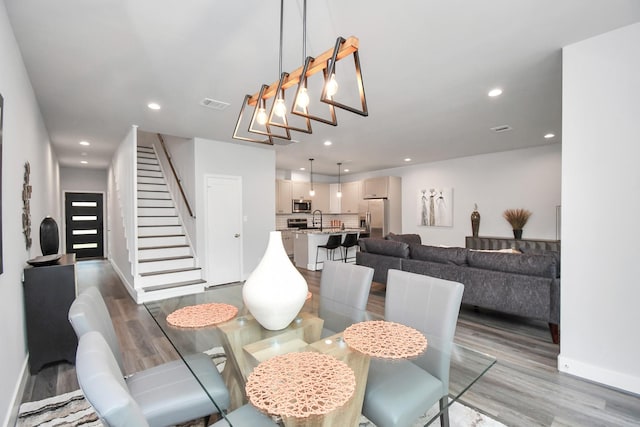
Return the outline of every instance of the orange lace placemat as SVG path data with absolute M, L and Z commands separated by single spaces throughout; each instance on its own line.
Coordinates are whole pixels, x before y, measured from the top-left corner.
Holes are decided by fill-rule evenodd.
M 419 355 L 427 348 L 427 342 L 426 338 L 422 333 L 415 329 L 398 323 L 385 321 L 367 321 L 354 324 L 345 329 L 343 333 L 343 339 L 350 347 L 362 353 L 375 357 L 389 359 L 397 359 L 414 357 Z
M 221 303 L 207 303 L 184 307 L 173 312 L 167 316 L 166 320 L 169 325 L 188 328 L 194 328 L 210 326 L 227 321 L 236 316 L 238 309 L 232 305 Z
M 276 356 L 259 364 L 249 376 L 245 388 L 246 394 L 251 404 L 267 414 L 299 418 L 326 414 L 344 405 L 353 395 L 355 388 L 355 376 L 353 370 L 345 363 L 329 355 L 316 352 L 298 352 Z

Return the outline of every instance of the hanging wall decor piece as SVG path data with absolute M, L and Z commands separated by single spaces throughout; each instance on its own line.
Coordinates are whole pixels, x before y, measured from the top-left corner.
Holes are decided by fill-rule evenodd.
M 418 220 L 417 224 L 420 226 L 428 226 L 449 227 L 453 226 L 453 207 L 452 188 L 444 188 L 426 187 L 420 191 L 418 198 Z
M 32 186 L 28 183 L 30 183 L 30 165 L 27 161 L 24 166 L 24 176 L 22 197 L 23 201 L 23 208 L 22 219 L 23 231 L 25 238 L 26 249 L 29 250 L 32 244 L 31 233 L 31 225 L 30 204 L 30 200 L 32 192 Z

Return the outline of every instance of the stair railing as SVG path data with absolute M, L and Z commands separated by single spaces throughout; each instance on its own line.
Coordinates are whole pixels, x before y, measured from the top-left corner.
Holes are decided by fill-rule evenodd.
M 158 133 L 157 135 L 171 170 L 176 182 L 181 195 L 185 204 L 185 206 L 189 214 L 193 219 L 195 216 L 184 191 L 182 184 L 182 182 L 177 173 L 175 167 L 173 163 L 172 158 L 167 149 L 165 144 L 164 139 L 161 134 Z

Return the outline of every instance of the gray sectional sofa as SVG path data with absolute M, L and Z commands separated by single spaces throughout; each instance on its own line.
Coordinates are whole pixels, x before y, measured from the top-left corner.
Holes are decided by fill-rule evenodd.
M 477 251 L 464 248 L 427 246 L 421 244 L 419 235 L 392 235 L 385 239 L 359 239 L 360 250 L 356 255 L 356 264 L 367 266 L 374 268 L 374 281 L 386 284 L 388 269 L 396 269 L 459 282 L 465 285 L 462 303 L 548 322 L 554 344 L 559 342 L 560 293 L 559 252 L 529 253 L 507 253 L 495 251 Z

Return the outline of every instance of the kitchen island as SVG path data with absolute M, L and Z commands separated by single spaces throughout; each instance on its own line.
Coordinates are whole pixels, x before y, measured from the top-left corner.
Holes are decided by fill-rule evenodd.
M 293 232 L 294 238 L 294 264 L 298 267 L 313 271 L 322 270 L 323 261 L 327 259 L 327 250 L 320 250 L 318 254 L 318 267 L 316 270 L 316 255 L 318 246 L 326 244 L 330 235 L 340 234 L 344 242 L 344 236 L 349 233 L 358 233 L 358 237 L 362 230 L 358 228 L 352 229 L 340 229 L 328 228 L 321 231 L 316 229 L 305 229 Z M 341 259 L 342 256 L 339 248 L 335 250 L 335 259 Z M 350 251 L 356 250 L 355 248 L 351 248 Z

